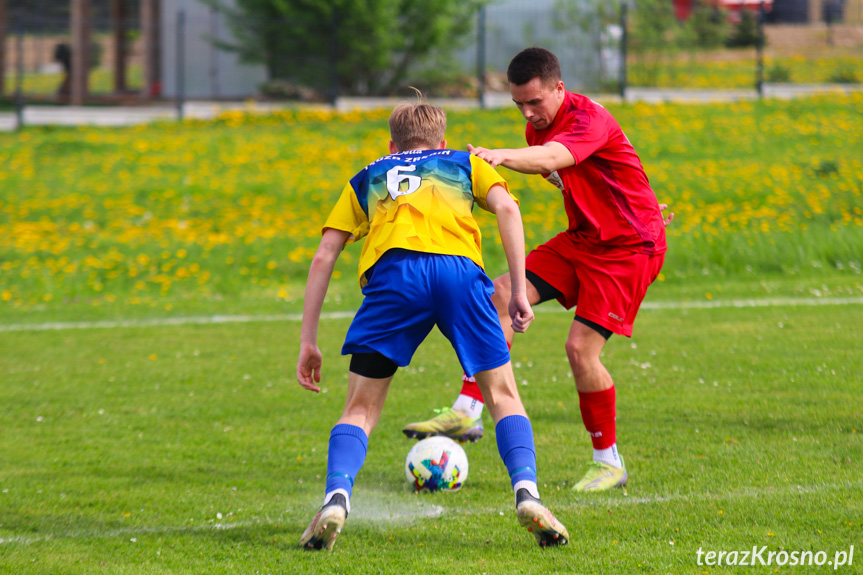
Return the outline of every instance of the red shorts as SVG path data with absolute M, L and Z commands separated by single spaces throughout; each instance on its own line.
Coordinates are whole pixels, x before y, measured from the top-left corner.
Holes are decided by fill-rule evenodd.
M 564 295 L 557 300 L 567 309 L 577 306 L 576 312 L 578 316 L 596 323 L 618 334 L 631 337 L 633 324 L 641 303 L 650 284 L 657 278 L 664 261 L 664 254 L 650 256 L 616 248 L 591 245 L 583 242 L 569 233 L 563 232 L 530 252 L 526 259 L 526 269 L 534 273 Z

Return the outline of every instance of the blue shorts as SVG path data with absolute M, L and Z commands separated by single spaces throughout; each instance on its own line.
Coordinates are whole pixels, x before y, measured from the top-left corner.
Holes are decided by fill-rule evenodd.
M 494 291 L 493 283 L 479 266 L 467 257 L 433 254 L 396 249 L 388 251 L 373 267 L 368 283 L 362 290 L 365 298 L 348 331 L 341 354 L 378 352 L 402 367 L 408 366 L 415 351 L 435 325 L 452 344 L 464 371 L 468 375 L 502 366 L 510 360 L 509 352 L 491 296 Z

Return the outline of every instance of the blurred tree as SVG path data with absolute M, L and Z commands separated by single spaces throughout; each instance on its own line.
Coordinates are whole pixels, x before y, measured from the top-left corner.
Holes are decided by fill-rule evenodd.
M 687 44 L 696 48 L 709 50 L 722 47 L 729 35 L 727 13 L 717 5 L 704 2 L 696 2 L 690 16 L 686 23 L 686 31 L 688 35 L 686 39 Z
M 756 46 L 759 38 L 757 14 L 750 10 L 742 9 L 740 15 L 740 20 L 726 41 L 726 46 L 733 48 L 739 48 L 752 47 Z
M 630 77 L 634 85 L 647 86 L 656 86 L 659 75 L 669 61 L 673 60 L 685 47 L 682 32 L 684 28 L 675 17 L 673 3 L 665 0 L 641 0 L 636 3 L 630 19 L 629 50 L 634 60 L 630 70 Z
M 560 36 L 567 38 L 567 45 L 573 48 L 582 60 L 578 65 L 581 81 L 586 89 L 610 91 L 618 91 L 620 87 L 620 63 L 622 37 L 621 14 L 623 0 L 556 0 L 554 6 L 556 17 L 553 26 Z
M 409 79 L 415 65 L 427 55 L 453 48 L 473 29 L 476 11 L 486 0 L 335 0 L 323 3 L 316 0 L 233 0 L 232 4 L 221 0 L 204 0 L 228 16 L 236 42 L 219 44 L 224 48 L 237 52 L 244 62 L 265 64 L 270 80 L 281 80 L 325 92 L 331 91 L 336 81 L 341 91 L 358 95 L 391 94 Z

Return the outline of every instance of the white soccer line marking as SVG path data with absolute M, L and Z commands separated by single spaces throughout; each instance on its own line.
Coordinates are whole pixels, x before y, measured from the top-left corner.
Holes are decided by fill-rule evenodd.
M 257 322 L 302 322 L 302 314 L 276 314 L 274 315 L 230 315 L 196 316 L 131 320 L 76 322 L 55 322 L 24 324 L 14 324 L 0 325 L 0 332 L 27 331 L 43 331 L 85 329 L 107 329 L 129 327 L 173 326 L 200 324 L 250 323 Z M 320 314 L 322 319 L 337 319 L 352 318 L 356 311 L 341 311 Z
M 848 305 L 863 304 L 863 297 L 837 297 L 833 298 L 775 298 L 717 301 L 661 302 L 645 302 L 641 305 L 641 309 L 661 310 L 666 309 L 699 309 L 732 308 L 777 307 L 834 305 Z
M 766 496 L 802 496 L 844 490 L 863 490 L 863 481 L 802 486 L 792 485 L 780 488 L 745 488 L 725 493 L 678 493 L 665 496 L 633 497 L 626 496 L 588 501 L 583 500 L 560 504 L 559 495 L 547 498 L 556 500 L 553 509 L 575 509 L 579 507 L 592 507 L 660 504 L 687 500 L 732 501 L 742 499 L 759 499 Z M 283 525 L 286 518 L 312 512 L 306 507 L 289 509 L 279 517 L 257 517 L 251 520 L 190 526 L 132 527 L 101 532 L 92 530 L 82 530 L 54 533 L 41 537 L 30 537 L 19 535 L 0 537 L 0 546 L 16 544 L 25 546 L 56 539 L 102 539 L 124 537 L 135 539 L 139 536 L 152 534 L 195 533 L 250 527 L 260 525 Z M 430 505 L 427 510 L 421 505 L 418 513 L 399 511 L 397 517 L 369 508 L 365 513 L 359 508 L 352 515 L 355 521 L 374 523 L 381 522 L 391 524 L 394 518 L 401 521 L 427 517 L 437 517 L 445 513 L 444 506 Z M 481 515 L 504 514 L 509 511 L 497 507 L 468 510 L 461 508 L 450 508 L 451 512 L 463 515 Z M 370 495 L 365 493 L 356 499 L 364 499 Z M 372 495 L 372 500 L 365 503 L 376 503 L 376 497 Z
M 175 326 L 201 324 L 250 323 L 257 322 L 302 322 L 302 314 L 273 314 L 271 315 L 222 315 L 106 321 L 74 322 L 55 322 L 0 325 L 0 332 L 43 331 L 86 329 L 107 329 L 128 327 Z M 813 306 L 832 305 L 863 305 L 863 297 L 837 297 L 835 298 L 777 298 L 716 301 L 695 301 L 673 302 L 666 301 L 644 302 L 640 309 L 655 310 L 738 308 Z M 354 317 L 355 311 L 335 311 L 321 314 L 321 319 L 345 319 Z M 572 311 L 553 306 L 544 308 L 536 308 L 535 313 L 572 313 Z

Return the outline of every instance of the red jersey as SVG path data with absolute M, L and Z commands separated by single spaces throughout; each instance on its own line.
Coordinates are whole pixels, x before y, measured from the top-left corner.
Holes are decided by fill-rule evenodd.
M 568 219 L 568 232 L 593 245 L 615 247 L 646 255 L 663 254 L 666 250 L 664 224 L 656 196 L 650 186 L 639 157 L 616 121 L 605 108 L 585 96 L 568 92 L 552 124 L 544 130 L 536 130 L 529 122 L 525 131 L 528 145 L 541 145 L 552 141 L 563 144 L 571 153 L 577 164 L 543 176 L 562 191 Z

